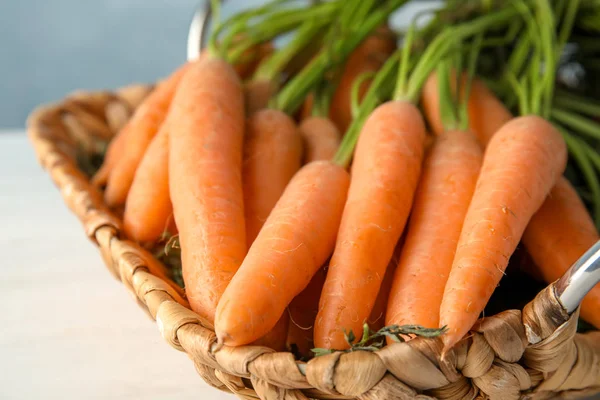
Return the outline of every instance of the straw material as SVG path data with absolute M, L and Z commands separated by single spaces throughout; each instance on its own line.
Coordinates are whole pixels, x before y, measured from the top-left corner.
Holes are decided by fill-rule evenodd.
M 522 310 L 510 310 L 479 321 L 468 336 L 442 358 L 442 345 L 439 339 L 416 339 L 387 346 L 376 352 L 336 353 L 315 358 L 306 363 L 296 361 L 291 353 L 277 352 L 265 347 L 249 346 L 234 348 L 224 347 L 215 353 L 216 338 L 211 325 L 189 309 L 183 290 L 169 279 L 163 266 L 146 251 L 121 236 L 121 221 L 103 202 L 101 194 L 89 181 L 88 177 L 77 165 L 77 161 L 104 150 L 107 142 L 124 123 L 151 88 L 137 84 L 115 92 L 77 93 L 58 104 L 41 107 L 32 113 L 28 121 L 28 133 L 41 164 L 47 171 L 62 194 L 66 204 L 80 220 L 87 235 L 97 245 L 110 273 L 121 281 L 139 304 L 155 320 L 162 336 L 171 346 L 188 354 L 200 376 L 210 385 L 217 389 L 231 392 L 243 399 L 358 399 L 362 400 L 407 399 L 567 399 L 584 397 L 600 391 L 600 332 L 576 334 L 578 311 L 569 317 L 559 304 L 552 284 Z

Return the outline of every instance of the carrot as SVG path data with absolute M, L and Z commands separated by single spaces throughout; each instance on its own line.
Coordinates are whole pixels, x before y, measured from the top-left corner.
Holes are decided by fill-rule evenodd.
M 122 145 L 125 150 L 118 153 L 118 160 L 110 172 L 105 193 L 105 201 L 112 207 L 124 204 L 134 178 L 135 172 L 148 146 L 165 119 L 174 94 L 184 74 L 189 68 L 189 63 L 181 67 L 166 80 L 159 84 L 137 109 L 131 119 L 123 129 L 124 141 Z M 120 146 L 119 142 L 115 143 Z
M 371 330 L 376 331 L 384 327 L 386 314 L 386 310 L 392 287 L 393 279 L 399 260 L 401 250 L 405 239 L 401 237 L 388 264 L 385 274 L 382 280 L 381 286 L 370 315 L 367 322 Z
M 244 93 L 245 97 L 246 111 L 247 115 L 251 115 L 267 107 L 270 99 L 276 89 L 275 85 L 271 81 L 265 80 L 256 80 L 245 83 Z
M 340 144 L 340 134 L 337 128 L 328 118 L 313 116 L 303 120 L 299 127 L 300 134 L 304 140 L 304 151 L 306 163 L 318 160 L 327 160 L 333 158 Z
M 316 316 L 318 312 L 318 305 L 320 296 L 326 276 L 326 266 L 318 270 L 305 289 L 292 300 L 288 308 L 288 312 L 290 321 L 287 339 L 287 348 L 294 351 L 304 358 L 310 358 L 312 354 L 310 349 L 314 348 L 313 335 Z
M 349 184 L 349 175 L 345 168 L 348 162 L 332 161 L 314 161 L 304 166 L 293 178 L 272 211 L 251 247 L 240 268 L 225 291 L 218 305 L 215 320 L 215 330 L 219 343 L 234 346 L 252 342 L 273 328 L 290 303 L 308 284 L 312 277 L 330 255 L 333 248 Z M 292 115 L 298 109 L 306 95 L 322 82 L 327 71 L 340 61 L 377 26 L 381 24 L 397 6 L 394 2 L 376 8 L 369 2 L 366 7 L 354 0 L 351 7 L 342 9 L 342 27 L 335 23 L 329 32 L 332 36 L 340 29 L 346 29 L 343 25 L 354 26 L 359 17 L 363 23 L 349 38 L 338 39 L 336 57 L 331 57 L 330 52 L 321 52 L 310 65 L 293 78 L 277 95 L 272 103 L 275 108 Z M 356 6 L 361 13 L 352 13 Z
M 94 175 L 91 180 L 92 184 L 99 187 L 106 185 L 111 172 L 120 159 L 125 149 L 126 133 L 125 129 L 126 125 L 111 141 L 106 152 L 102 165 Z
M 304 100 L 301 107 L 299 109 L 296 114 L 296 118 L 298 121 L 302 121 L 308 118 L 313 115 L 313 109 L 315 105 L 315 93 L 309 93 Z
M 233 346 L 247 344 L 263 336 L 276 324 L 293 298 L 305 288 L 329 255 L 334 243 L 341 216 L 350 177 L 343 167 L 328 161 L 315 161 L 303 167 L 292 179 L 262 228 L 239 269 L 226 289 L 218 305 L 215 320 L 215 329 L 219 342 Z
M 239 267 L 246 253 L 246 247 L 242 183 L 242 151 L 244 127 L 244 106 L 241 82 L 230 65 L 221 59 L 208 56 L 199 62 L 192 64 L 183 78 L 174 98 L 170 113 L 172 117 L 169 135 L 169 189 L 180 240 L 183 276 L 187 295 L 191 308 L 209 321 L 213 321 L 217 303 L 226 286 Z
M 564 170 L 567 157 L 565 144 L 560 134 L 549 122 L 536 115 L 515 118 L 503 126 L 494 136 L 487 148 L 478 182 L 462 228 L 454 260 L 443 298 L 440 311 L 440 324 L 448 326 L 450 330 L 442 337 L 446 348 L 453 347 L 472 326 L 482 311 L 499 281 L 528 223 Z
M 283 315 L 277 322 L 273 328 L 263 336 L 249 344 L 255 346 L 262 346 L 270 348 L 276 351 L 285 351 L 286 349 L 288 331 L 290 326 L 289 317 L 287 314 L 283 314 Z
M 486 147 L 493 135 L 500 127 L 513 118 L 512 114 L 504 105 L 487 87 L 480 79 L 472 78 L 467 105 L 470 131 L 474 133 L 482 147 Z M 432 73 L 428 78 L 423 88 L 422 97 L 422 107 L 433 132 L 437 135 L 442 134 L 445 130 L 440 118 L 438 91 L 438 79 L 436 74 Z M 463 73 L 461 91 L 464 91 L 464 83 L 467 77 Z M 454 78 L 450 81 L 455 82 Z M 457 90 L 454 86 L 453 90 Z
M 239 77 L 243 80 L 251 77 L 260 63 L 274 52 L 274 45 L 270 42 L 266 42 L 257 44 L 245 51 L 241 57 L 242 62 L 235 63 L 234 68 Z
M 126 235 L 137 242 L 146 243 L 155 243 L 167 229 L 172 218 L 173 210 L 169 194 L 168 165 L 168 151 L 169 133 L 168 122 L 164 122 L 157 135 L 153 138 L 136 171 L 134 179 L 125 204 L 124 221 L 124 227 Z
M 349 57 L 345 65 L 338 85 L 333 96 L 329 116 L 341 132 L 345 132 L 353 119 L 351 109 L 351 98 L 352 86 L 355 80 L 361 75 L 367 72 L 374 72 L 380 69 L 387 58 L 394 52 L 396 45 L 396 39 L 392 31 L 387 25 L 383 25 L 372 34 L 365 39 L 353 52 Z M 367 81 L 361 86 L 360 97 L 364 96 L 370 83 Z
M 449 275 L 462 225 L 473 193 L 481 165 L 482 153 L 475 138 L 471 133 L 456 130 L 449 131 L 435 138 L 426 158 L 421 179 L 417 191 L 404 245 L 394 279 L 386 315 L 386 325 L 395 325 L 415 324 L 436 329 L 439 325 L 439 312 L 446 283 Z
M 244 146 L 243 175 L 244 206 L 246 230 L 246 240 L 248 248 L 252 244 L 277 201 L 281 196 L 289 181 L 301 166 L 302 150 L 302 143 L 300 135 L 294 121 L 282 111 L 266 109 L 256 113 L 249 118 L 246 127 L 246 134 Z
M 536 265 L 536 270 L 547 283 L 555 281 L 590 247 L 598 240 L 598 234 L 591 218 L 584 204 L 567 178 L 561 177 L 542 206 L 532 218 L 523 235 L 523 243 Z M 474 80 L 469 99 L 469 119 L 472 129 L 477 132 L 482 143 L 487 143 L 501 126 L 512 118 L 511 113 L 497 97 L 479 80 Z M 581 316 L 600 329 L 600 322 L 597 311 L 600 307 L 600 290 L 597 285 L 585 298 L 581 307 Z M 489 119 L 480 117 L 488 115 Z
M 315 345 L 320 348 L 345 349 L 349 346 L 344 336 L 344 331 L 353 331 L 359 337 L 364 323 L 370 315 L 387 266 L 407 220 L 420 172 L 425 136 L 424 122 L 418 109 L 410 103 L 403 101 L 391 101 L 381 105 L 372 112 L 360 132 L 352 166 L 352 180 L 327 278 L 324 286 L 315 327 Z
M 481 144 L 486 147 L 497 129 L 513 117 L 501 101 L 478 79 L 474 79 L 472 83 L 468 105 L 468 109 L 471 131 L 478 133 L 478 138 Z M 487 110 L 494 110 L 494 113 L 488 113 Z
M 537 266 L 538 271 L 546 282 L 553 282 L 561 277 L 575 261 L 600 239 L 594 223 L 581 199 L 567 179 L 563 177 L 552 190 L 543 205 L 532 218 L 523 235 L 523 243 Z M 581 317 L 600 329 L 600 284 L 594 287 L 583 300 L 581 307 Z

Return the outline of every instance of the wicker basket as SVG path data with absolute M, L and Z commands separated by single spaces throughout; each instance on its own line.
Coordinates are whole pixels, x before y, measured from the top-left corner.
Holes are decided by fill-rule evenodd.
M 442 360 L 440 339 L 416 339 L 387 346 L 376 352 L 359 351 L 321 356 L 304 363 L 295 360 L 292 354 L 254 345 L 213 351 L 217 339 L 209 324 L 189 309 L 183 291 L 168 278 L 163 266 L 146 251 L 121 236 L 121 221 L 103 203 L 101 193 L 91 184 L 80 163 L 103 149 L 110 137 L 123 125 L 150 88 L 145 86 L 130 86 L 115 92 L 75 93 L 60 103 L 39 108 L 28 119 L 28 133 L 41 163 L 60 190 L 66 203 L 81 221 L 87 235 L 97 245 L 110 272 L 121 281 L 139 303 L 156 321 L 161 334 L 173 348 L 188 353 L 201 377 L 214 388 L 232 392 L 243 399 L 379 399 L 516 399 L 579 398 L 600 392 L 600 332 L 576 334 L 578 311 L 569 317 L 558 302 L 552 284 L 522 310 L 511 310 L 480 320 L 468 339 L 464 340 Z

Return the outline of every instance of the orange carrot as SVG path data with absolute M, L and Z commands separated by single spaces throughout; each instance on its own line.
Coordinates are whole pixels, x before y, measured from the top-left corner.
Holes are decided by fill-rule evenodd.
M 188 299 L 193 310 L 208 320 L 213 321 L 217 304 L 228 283 L 239 267 L 246 253 L 242 182 L 242 151 L 244 128 L 244 107 L 242 86 L 233 68 L 226 62 L 217 58 L 207 57 L 199 62 L 192 64 L 183 78 L 174 98 L 170 113 L 169 152 L 169 188 L 180 239 L 183 275 Z
M 256 44 L 244 52 L 241 58 L 242 61 L 233 66 L 239 77 L 243 80 L 251 77 L 262 60 L 263 60 L 273 53 L 274 47 L 271 42 L 266 42 L 264 43 Z
M 546 282 L 553 282 L 561 277 L 575 261 L 600 239 L 593 221 L 575 190 L 564 176 L 552 190 L 543 205 L 532 218 L 523 235 L 523 243 L 537 266 L 538 271 Z M 581 306 L 581 317 L 596 327 L 600 329 L 600 284 L 592 289 L 584 299 Z
M 138 108 L 121 133 L 124 137 L 122 145 L 126 151 L 122 151 L 118 154 L 119 158 L 110 172 L 105 193 L 105 201 L 112 207 L 124 204 L 134 178 L 135 172 L 148 146 L 165 119 L 174 94 L 183 76 L 188 69 L 189 63 L 181 67 L 166 80 L 160 83 Z
M 312 356 L 311 349 L 314 348 L 313 335 L 315 321 L 318 310 L 319 299 L 326 276 L 326 268 L 324 267 L 318 270 L 305 289 L 292 300 L 288 308 L 290 322 L 288 332 L 287 341 L 288 349 L 294 349 L 300 355 L 305 358 L 309 358 Z
M 244 93 L 245 95 L 246 113 L 250 116 L 260 110 L 267 108 L 269 101 L 275 90 L 274 84 L 267 80 L 254 80 L 245 83 Z
M 503 274 L 510 256 L 514 251 L 530 219 L 539 208 L 565 168 L 567 156 L 566 146 L 559 132 L 548 121 L 533 115 L 515 118 L 503 126 L 494 136 L 487 148 L 477 185 L 463 225 L 454 260 L 440 309 L 440 324 L 448 326 L 449 330 L 443 337 L 446 350 L 450 348 L 466 334 L 480 315 Z
M 388 264 L 385 274 L 382 280 L 381 286 L 376 299 L 370 315 L 367 322 L 371 330 L 376 331 L 384 327 L 385 324 L 386 310 L 392 287 L 394 275 L 399 261 L 400 254 L 404 241 L 404 237 L 401 237 Z
M 369 36 L 352 52 L 347 61 L 332 99 L 329 116 L 341 132 L 345 132 L 353 119 L 351 109 L 351 96 L 353 83 L 359 76 L 367 72 L 374 72 L 380 69 L 386 60 L 394 51 L 396 47 L 396 39 L 389 27 L 384 25 Z M 361 85 L 359 98 L 363 97 L 369 86 L 369 79 Z
M 281 318 L 277 322 L 273 328 L 262 337 L 249 344 L 251 345 L 258 346 L 262 346 L 270 348 L 276 351 L 285 351 L 286 349 L 288 331 L 290 326 L 289 317 L 287 314 L 283 314 Z
M 470 132 L 448 131 L 436 138 L 426 158 L 422 175 L 417 191 L 404 245 L 394 280 L 387 308 L 386 325 L 395 325 L 415 324 L 436 329 L 439 325 L 439 312 L 446 283 L 449 275 L 462 225 L 474 191 L 482 160 L 482 152 L 476 139 Z
M 306 163 L 318 160 L 327 160 L 332 159 L 340 144 L 340 134 L 337 127 L 327 118 L 313 116 L 303 120 L 299 127 L 299 130 L 304 140 L 304 150 Z
M 537 266 L 536 270 L 546 282 L 550 283 L 556 280 L 590 247 L 598 240 L 598 234 L 589 213 L 570 182 L 562 176 L 540 209 L 532 218 L 523 236 L 523 243 Z M 481 81 L 475 80 L 469 97 L 469 116 L 472 128 L 477 131 L 482 142 L 487 143 L 499 127 L 513 117 L 503 104 Z M 585 298 L 581 307 L 581 316 L 600 329 L 600 321 L 597 311 L 600 307 L 600 289 L 597 285 Z M 490 118 L 483 118 L 486 114 Z
M 91 180 L 92 184 L 99 187 L 106 185 L 111 172 L 115 166 L 120 160 L 125 149 L 126 133 L 125 129 L 126 125 L 111 141 L 106 152 L 102 165 L 94 175 Z
M 476 133 L 481 144 L 486 147 L 496 131 L 505 123 L 511 119 L 512 115 L 500 100 L 478 79 L 473 79 L 469 97 L 468 106 L 469 124 L 472 131 Z
M 513 117 L 509 111 L 504 105 L 485 85 L 481 80 L 474 78 L 472 81 L 467 104 L 469 124 L 470 131 L 476 135 L 479 142 L 485 148 L 495 132 Z M 421 102 L 425 114 L 434 134 L 438 135 L 442 134 L 445 130 L 441 121 L 439 109 L 439 99 L 437 75 L 433 72 L 427 80 L 423 88 Z M 464 84 L 467 76 L 463 74 L 461 90 L 464 90 Z M 455 79 L 451 79 L 451 83 L 455 83 Z
M 314 99 L 315 99 L 314 93 L 309 93 L 306 97 L 302 105 L 296 113 L 295 118 L 299 121 L 303 121 L 309 118 L 313 115 L 313 110 L 315 103 Z
M 277 110 L 265 109 L 250 116 L 246 126 L 246 134 L 244 146 L 243 175 L 244 206 L 246 229 L 246 241 L 249 248 L 293 175 L 297 172 L 301 165 L 302 151 L 302 143 L 300 135 L 294 121 L 286 114 Z
M 262 228 L 239 269 L 224 292 L 216 312 L 215 329 L 219 342 L 233 346 L 247 344 L 263 336 L 277 323 L 289 304 L 308 284 L 312 277 L 325 261 L 333 248 L 349 183 L 349 175 L 343 167 L 328 161 L 315 161 L 303 167 L 292 179 Z
M 315 345 L 320 348 L 337 349 L 347 349 L 348 345 L 343 332 L 353 331 L 357 337 L 361 336 L 363 324 L 370 315 L 389 261 L 406 223 L 419 177 L 422 162 L 425 134 L 424 122 L 418 109 L 410 103 L 401 101 L 390 101 L 379 106 L 371 114 L 362 128 L 356 147 L 352 169 L 352 179 L 333 255 L 321 298 L 315 328 Z
M 172 206 L 169 194 L 168 165 L 168 145 L 169 137 L 168 122 L 164 122 L 157 135 L 152 140 L 136 171 L 134 179 L 125 204 L 124 221 L 124 228 L 127 236 L 138 242 L 145 243 L 155 243 L 167 229 L 172 218 Z

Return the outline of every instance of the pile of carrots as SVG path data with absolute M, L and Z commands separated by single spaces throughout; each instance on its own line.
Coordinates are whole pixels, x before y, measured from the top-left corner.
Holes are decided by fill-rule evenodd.
M 565 81 L 566 49 L 574 45 L 581 66 L 594 50 L 584 47 L 600 29 L 586 16 L 600 12 L 600 3 L 594 0 L 448 1 L 423 24 L 412 23 L 406 31 L 396 33 L 387 22 L 391 14 L 402 11 L 405 0 L 332 0 L 307 7 L 277 0 L 215 23 L 208 48 L 157 84 L 109 146 L 93 182 L 104 190 L 105 202 L 123 216 L 126 236 L 153 250 L 175 242 L 189 306 L 214 328 L 220 344 L 231 346 L 256 344 L 293 352 L 305 358 L 328 351 L 385 346 L 368 338 L 409 339 L 415 335 L 441 336 L 447 350 L 459 342 L 481 316 L 520 244 L 534 261 L 529 271 L 549 284 L 557 279 L 597 240 L 600 199 L 600 124 L 600 106 Z M 590 292 L 581 306 L 581 318 L 600 329 L 600 285 Z M 273 43 L 284 35 L 289 40 L 277 48 Z

